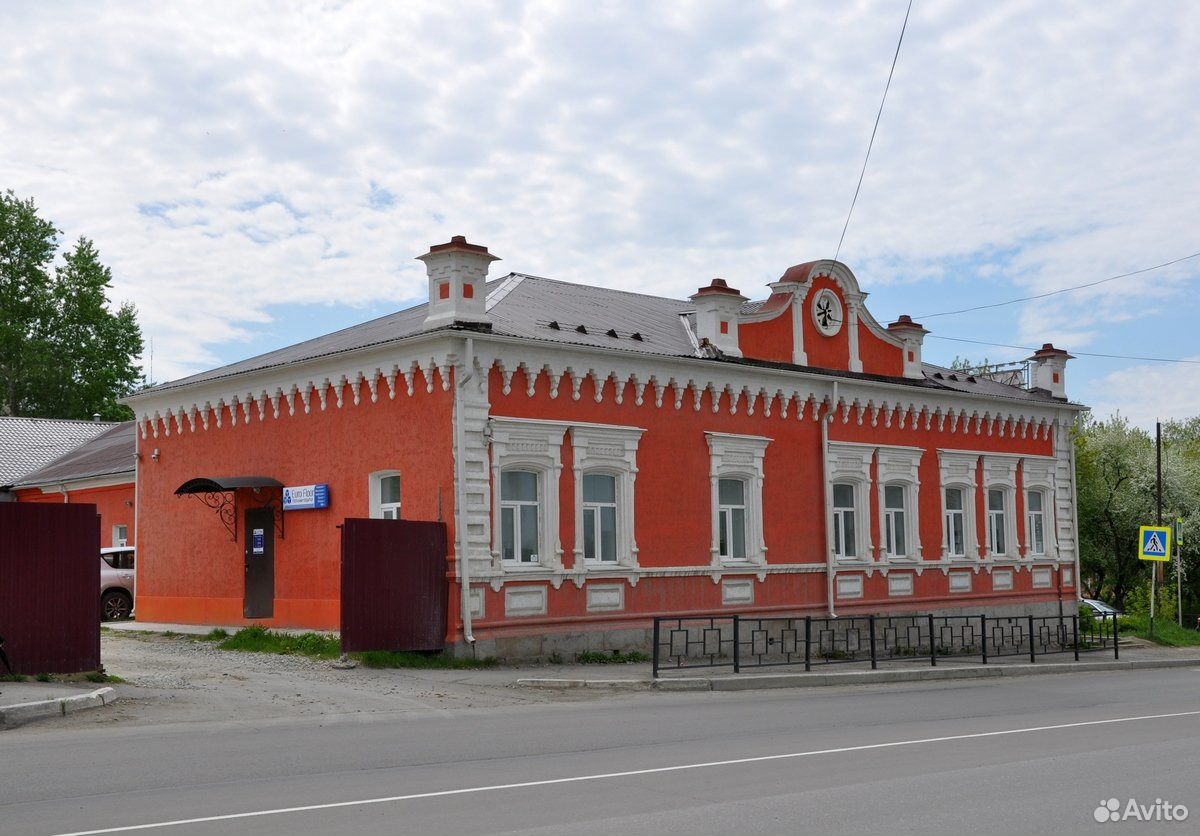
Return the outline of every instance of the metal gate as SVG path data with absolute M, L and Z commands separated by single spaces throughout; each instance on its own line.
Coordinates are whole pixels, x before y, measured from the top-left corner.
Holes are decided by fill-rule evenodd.
M 345 519 L 342 527 L 341 616 L 341 641 L 343 652 L 441 650 L 444 646 L 447 623 L 447 537 L 445 523 L 373 519 Z
M 72 673 L 96 670 L 100 664 L 100 523 L 95 504 L 0 503 L 0 634 L 13 674 Z

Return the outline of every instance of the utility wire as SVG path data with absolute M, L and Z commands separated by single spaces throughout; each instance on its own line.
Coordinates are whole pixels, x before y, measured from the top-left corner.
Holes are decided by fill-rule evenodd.
M 1191 259 L 1200 257 L 1200 251 L 1170 261 L 1099 280 L 1043 293 L 1009 300 L 970 307 L 961 309 L 921 315 L 915 318 L 922 320 L 995 308 L 1043 298 L 1095 286 L 1167 267 Z
M 1166 358 L 1098 353 L 1075 351 L 1074 355 L 1101 358 L 1153 362 L 1192 364 L 1200 365 L 1200 360 L 1192 359 Z M 937 339 L 988 346 L 1018 349 L 1034 353 L 1037 349 L 1026 346 L 951 337 L 934 334 L 928 334 L 926 339 Z
M 909 0 L 901 30 L 885 88 L 877 114 L 862 167 L 843 229 L 835 252 L 834 261 L 840 256 L 840 252 L 865 174 L 886 99 L 893 76 L 912 6 L 912 0 Z

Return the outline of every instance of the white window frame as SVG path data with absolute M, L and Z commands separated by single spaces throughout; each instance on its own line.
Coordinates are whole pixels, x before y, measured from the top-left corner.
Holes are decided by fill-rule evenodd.
M 711 530 L 710 563 L 715 567 L 726 565 L 766 565 L 767 556 L 763 527 L 763 506 L 762 501 L 765 452 L 772 439 L 764 437 L 705 431 L 710 452 Z M 720 506 L 719 497 L 719 481 L 723 478 L 742 479 L 745 483 L 745 516 L 746 558 L 742 560 L 723 559 L 720 554 L 719 531 Z
M 632 568 L 638 566 L 638 550 L 636 542 L 635 495 L 637 468 L 637 452 L 641 437 L 645 431 L 643 428 L 593 424 L 571 424 L 570 429 L 573 453 L 573 470 L 575 490 L 575 525 L 574 564 L 577 569 Z M 583 477 L 590 474 L 614 476 L 616 484 L 616 561 L 589 560 L 585 559 Z
M 399 470 L 384 470 L 371 473 L 369 477 L 369 516 L 373 519 L 385 519 L 385 511 L 395 508 L 396 516 L 392 519 L 402 519 L 403 491 L 403 480 Z M 401 502 L 395 503 L 382 503 L 382 480 L 394 476 L 400 480 Z
M 1007 556 L 1010 543 L 1008 537 L 1010 506 L 1008 494 L 1003 487 L 987 486 L 986 491 L 986 518 L 987 552 L 989 556 Z M 1001 507 L 997 509 L 992 507 L 993 494 L 999 497 Z M 997 548 L 997 543 L 1003 537 L 1003 549 Z
M 940 495 L 942 530 L 941 551 L 943 560 L 954 561 L 974 561 L 979 559 L 979 548 L 975 509 L 980 453 L 939 449 Z M 949 553 L 948 509 L 946 503 L 946 489 L 959 489 L 963 491 L 964 543 L 964 555 L 953 555 Z
M 1044 559 L 1058 557 L 1056 498 L 1057 494 L 1057 482 L 1055 476 L 1055 460 L 1049 457 L 1027 457 L 1021 460 L 1022 487 L 1025 493 L 1025 510 L 1023 551 L 1026 556 Z M 1039 554 L 1032 551 L 1032 530 L 1030 526 L 1028 503 L 1028 495 L 1034 492 L 1042 493 L 1043 513 L 1044 553 Z
M 917 448 L 881 447 L 876 450 L 876 461 L 878 485 L 877 501 L 882 542 L 881 547 L 887 561 L 909 562 L 922 559 L 923 553 L 920 538 L 919 509 L 919 498 L 920 490 L 919 467 L 924 452 Z M 889 486 L 902 488 L 904 493 L 904 513 L 906 553 L 902 556 L 887 552 L 889 514 L 886 505 L 886 490 Z
M 853 481 L 839 481 L 830 485 L 833 550 L 835 559 L 842 561 L 851 561 L 859 559 L 859 543 L 858 534 L 859 528 L 858 509 L 858 495 L 859 485 Z M 846 550 L 846 536 L 847 526 L 846 522 L 848 514 L 854 523 L 853 528 L 856 548 L 854 555 L 847 555 Z M 845 486 L 851 490 L 851 504 L 847 506 L 841 506 L 837 504 L 837 488 Z
M 1046 557 L 1047 523 L 1047 496 L 1045 491 L 1039 488 L 1025 489 L 1025 523 L 1026 555 L 1033 557 Z M 1031 509 L 1031 501 L 1032 497 L 1037 497 L 1041 506 L 1038 510 Z M 1039 548 L 1037 543 L 1036 532 L 1038 528 L 1037 523 L 1040 519 L 1041 529 L 1041 543 Z
M 125 524 L 116 524 L 112 526 L 112 547 L 123 547 L 128 546 L 128 526 Z M 122 536 L 117 536 L 119 531 Z
M 970 495 L 970 489 L 964 486 L 951 484 L 942 488 L 943 524 L 944 539 L 943 544 L 943 556 L 948 559 L 965 560 L 971 557 L 968 546 L 969 538 L 968 534 L 972 523 L 969 511 Z M 962 519 L 962 530 L 963 536 L 962 553 L 956 553 L 951 549 L 950 536 L 953 527 L 950 522 L 951 514 L 959 515 Z M 963 495 L 962 507 L 957 509 L 950 509 L 947 495 L 949 491 L 957 491 Z
M 718 554 L 722 562 L 743 562 L 747 560 L 749 552 L 747 517 L 749 512 L 747 500 L 750 488 L 747 480 L 739 476 L 725 475 L 718 479 L 717 523 L 718 527 Z M 725 503 L 720 497 L 720 487 L 722 482 L 739 483 L 742 487 L 742 504 Z M 743 551 L 746 553 L 739 557 L 732 554 L 732 548 L 735 516 L 734 512 L 741 510 Z M 723 527 L 727 533 L 725 545 L 730 549 L 730 553 L 721 552 L 721 531 Z
M 541 565 L 545 541 L 542 536 L 541 524 L 544 513 L 546 490 L 543 472 L 526 466 L 516 464 L 500 469 L 500 479 L 498 490 L 500 494 L 500 515 L 498 523 L 501 557 L 503 564 L 510 568 L 535 567 Z M 504 475 L 510 473 L 524 473 L 533 476 L 535 481 L 535 500 L 504 499 L 502 483 Z M 535 559 L 526 562 L 521 554 L 523 541 L 523 509 L 532 506 L 535 510 L 535 528 L 538 546 Z M 506 509 L 512 511 L 513 527 L 513 539 L 516 556 L 510 559 L 504 557 L 503 550 L 504 536 L 503 521 Z
M 513 418 L 491 417 L 488 423 L 490 434 L 492 521 L 492 561 L 495 572 L 517 573 L 538 570 L 561 570 L 563 551 L 559 535 L 559 497 L 562 468 L 561 449 L 568 427 L 565 423 Z M 539 550 L 537 563 L 502 560 L 502 524 L 501 473 L 506 470 L 525 470 L 538 474 L 539 496 Z
M 1018 541 L 1018 529 L 1016 516 L 1017 474 L 1019 458 L 987 454 L 983 458 L 984 484 L 984 497 L 985 531 L 988 559 L 1013 559 L 1020 557 L 1020 547 Z M 990 493 L 994 490 L 1000 490 L 1004 496 L 1004 517 L 1003 521 L 1005 542 L 1005 550 L 1001 553 L 997 553 L 992 550 L 994 513 L 990 507 Z
M 876 446 L 839 442 L 830 442 L 827 453 L 825 496 L 827 523 L 829 534 L 828 547 L 836 562 L 844 564 L 857 564 L 871 561 L 875 549 L 871 536 L 870 511 L 871 466 L 875 455 Z M 834 484 L 849 484 L 854 486 L 856 556 L 850 557 L 838 554 L 834 535 L 835 527 L 833 488 Z

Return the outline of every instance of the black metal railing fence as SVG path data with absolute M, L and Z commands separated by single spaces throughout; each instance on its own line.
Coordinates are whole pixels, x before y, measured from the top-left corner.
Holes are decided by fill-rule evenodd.
M 1070 653 L 1076 661 L 1082 653 L 1110 650 L 1119 659 L 1117 623 L 1115 617 L 1045 616 L 938 616 L 931 614 L 829 617 L 799 616 L 748 616 L 724 614 L 682 617 L 655 617 L 653 627 L 653 675 L 657 678 L 660 671 L 729 667 L 735 674 L 749 668 L 801 666 L 807 671 L 818 665 L 869 662 L 873 670 L 882 662 L 921 660 L 935 666 L 941 661 L 982 661 L 1027 656 L 1031 663 L 1043 656 Z

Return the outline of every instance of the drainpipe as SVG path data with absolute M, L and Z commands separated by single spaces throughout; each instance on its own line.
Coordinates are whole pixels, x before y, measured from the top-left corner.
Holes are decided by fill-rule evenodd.
M 58 488 L 63 497 L 63 504 L 69 504 L 69 495 L 64 483 L 60 483 L 59 488 Z
M 464 509 L 465 486 L 464 439 L 463 395 L 466 385 L 474 378 L 474 351 L 473 336 L 465 339 L 464 375 L 456 381 L 456 406 L 454 419 L 455 439 L 455 463 L 456 477 L 455 510 L 457 541 L 459 558 L 458 573 L 460 585 L 460 601 L 464 640 L 473 647 L 475 640 L 472 629 L 469 580 L 470 576 L 469 559 L 466 549 L 466 523 Z
M 830 497 L 831 487 L 828 482 L 828 427 L 833 415 L 836 414 L 838 399 L 838 383 L 835 379 L 833 383 L 831 410 L 825 415 L 821 416 L 821 451 L 823 512 L 825 535 L 828 614 L 832 619 L 836 617 L 834 598 L 835 587 L 834 568 L 834 553 L 830 512 Z
M 1075 550 L 1074 561 L 1074 585 L 1075 593 L 1074 600 L 1075 610 L 1077 613 L 1081 598 L 1082 582 L 1080 573 L 1081 563 L 1081 543 L 1078 520 L 1078 504 L 1076 468 L 1076 446 L 1072 430 L 1078 426 L 1079 418 L 1077 413 L 1070 429 L 1065 433 L 1070 449 L 1069 463 L 1071 480 L 1073 537 Z M 1061 588 L 1061 563 L 1059 569 L 1059 580 Z

